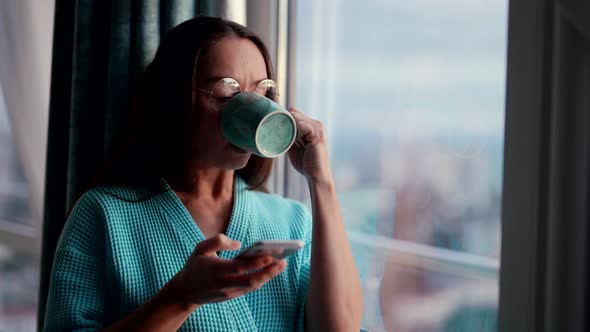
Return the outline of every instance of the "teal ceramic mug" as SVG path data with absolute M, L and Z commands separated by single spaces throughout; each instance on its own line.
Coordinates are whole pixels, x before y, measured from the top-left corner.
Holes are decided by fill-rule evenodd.
M 224 107 L 222 113 L 221 128 L 223 136 L 232 144 L 244 150 L 266 158 L 275 158 L 287 152 L 294 142 L 297 134 L 297 129 L 295 121 L 291 114 L 281 106 L 269 99 L 252 92 L 241 92 L 231 99 Z

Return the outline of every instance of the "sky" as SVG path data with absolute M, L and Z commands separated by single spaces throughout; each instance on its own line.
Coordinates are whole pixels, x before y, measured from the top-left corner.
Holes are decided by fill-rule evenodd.
M 316 1 L 304 0 L 298 2 L 297 31 L 297 99 L 304 111 L 326 117 L 326 121 L 340 128 L 372 129 L 390 123 L 393 131 L 414 135 L 418 127 L 423 135 L 430 136 L 447 134 L 495 137 L 502 137 L 504 125 L 504 100 L 506 61 L 507 1 L 427 0 L 408 1 L 390 0 L 368 0 L 364 1 L 336 0 Z

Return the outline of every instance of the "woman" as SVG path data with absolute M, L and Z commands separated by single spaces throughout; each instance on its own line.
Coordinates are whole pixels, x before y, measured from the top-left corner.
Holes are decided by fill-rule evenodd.
M 199 17 L 180 24 L 168 34 L 142 79 L 137 105 L 137 114 L 127 143 L 107 166 L 98 181 L 99 185 L 88 191 L 78 200 L 67 221 L 56 252 L 49 293 L 45 331 L 103 330 L 108 331 L 274 331 L 300 330 L 321 331 L 359 331 L 362 312 L 362 296 L 359 278 L 346 237 L 330 169 L 323 126 L 294 108 L 289 110 L 297 121 L 299 136 L 288 154 L 294 168 L 306 177 L 312 198 L 313 216 L 299 203 L 265 193 L 263 187 L 270 173 L 271 161 L 250 154 L 230 144 L 222 137 L 220 129 L 220 108 L 228 82 L 244 91 L 254 91 L 270 98 L 277 97 L 273 85 L 257 83 L 274 77 L 267 49 L 253 33 L 238 24 L 215 18 Z M 238 252 L 258 240 L 302 239 L 306 247 L 284 260 L 277 261 L 268 256 L 233 261 Z

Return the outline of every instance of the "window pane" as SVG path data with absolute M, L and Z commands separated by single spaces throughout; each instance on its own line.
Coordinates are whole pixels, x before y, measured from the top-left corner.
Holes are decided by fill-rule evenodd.
M 36 327 L 37 303 L 39 280 L 38 257 L 27 252 L 21 251 L 6 245 L 0 242 L 0 331 L 34 331 Z
M 31 212 L 29 204 L 27 184 L 22 170 L 13 139 L 3 97 L 1 86 L 0 87 L 0 221 L 5 222 L 30 223 L 31 219 Z
M 506 65 L 507 1 L 436 0 L 370 0 L 361 2 L 350 0 L 298 0 L 296 11 L 296 73 L 295 105 L 308 114 L 323 121 L 327 126 L 332 166 L 346 225 L 361 274 L 366 299 L 363 327 L 378 331 L 494 331 L 497 306 L 497 273 L 500 248 L 500 216 L 504 123 L 504 98 Z M 435 256 L 428 265 L 421 264 L 426 254 Z M 302 191 L 291 194 L 301 199 L 307 199 Z M 399 260 L 400 250 L 410 250 Z
M 32 225 L 29 195 L 27 185 L 12 136 L 3 97 L 2 90 L 0 85 L 0 331 L 35 331 L 36 323 L 39 269 L 39 257 L 35 251 L 34 238 L 34 232 Z

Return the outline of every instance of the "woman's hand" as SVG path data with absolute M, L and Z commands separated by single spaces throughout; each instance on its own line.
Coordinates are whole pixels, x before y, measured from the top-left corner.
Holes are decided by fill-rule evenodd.
M 292 165 L 297 171 L 306 177 L 308 181 L 313 181 L 328 182 L 332 180 L 324 128 L 323 124 L 319 121 L 308 117 L 297 109 L 293 107 L 288 110 L 294 118 L 297 125 L 297 137 L 294 144 L 289 151 L 288 155 Z
M 277 261 L 269 256 L 262 256 L 237 260 L 228 260 L 217 257 L 216 252 L 222 250 L 238 250 L 241 245 L 239 241 L 233 241 L 224 235 L 220 234 L 199 243 L 181 271 L 173 278 L 175 293 L 183 303 L 201 305 L 214 302 L 220 302 L 235 298 L 257 289 L 286 269 L 287 264 L 285 260 Z M 246 273 L 253 270 L 258 270 L 253 273 Z

